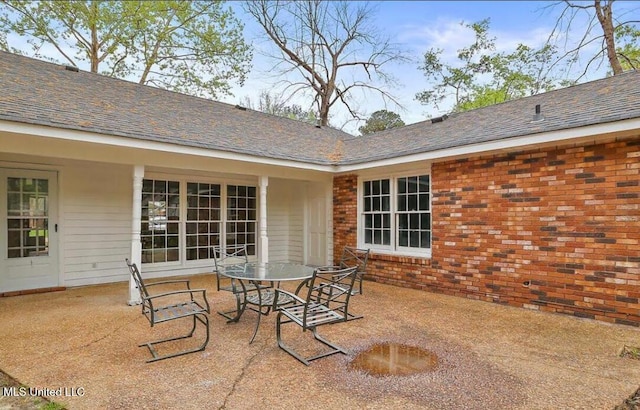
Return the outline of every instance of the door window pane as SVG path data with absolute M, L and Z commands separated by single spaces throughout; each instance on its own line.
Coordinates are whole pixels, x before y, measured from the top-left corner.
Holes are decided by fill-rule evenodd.
M 49 196 L 47 179 L 8 177 L 7 182 L 7 249 L 9 258 L 47 256 L 49 252 L 49 225 L 48 204 Z

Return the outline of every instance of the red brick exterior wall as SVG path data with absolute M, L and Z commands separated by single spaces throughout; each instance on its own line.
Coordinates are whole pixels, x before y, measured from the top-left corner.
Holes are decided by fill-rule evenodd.
M 640 327 L 640 137 L 595 145 L 535 150 L 436 163 L 432 164 L 433 224 L 432 259 L 371 254 L 368 272 L 370 279 L 380 282 L 521 307 L 556 312 Z M 343 245 L 356 245 L 357 199 L 355 175 L 345 175 L 334 178 L 334 258 L 338 261 Z

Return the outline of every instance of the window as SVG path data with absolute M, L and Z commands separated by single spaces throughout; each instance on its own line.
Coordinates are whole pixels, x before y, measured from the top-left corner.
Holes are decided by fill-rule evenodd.
M 142 219 L 141 223 L 142 263 L 156 263 L 181 261 L 181 257 L 187 261 L 205 260 L 213 258 L 212 247 L 221 244 L 226 245 L 246 244 L 249 255 L 256 255 L 257 217 L 257 190 L 256 186 L 232 185 L 183 181 L 185 182 L 144 179 L 142 191 Z M 184 222 L 184 230 L 180 228 Z
M 429 176 L 422 176 L 397 178 L 397 229 L 398 235 L 397 239 L 399 247 L 420 248 L 430 248 L 431 238 L 430 188 L 429 180 Z
M 255 255 L 256 235 L 256 227 L 257 205 L 256 187 L 236 185 L 227 185 L 227 212 L 226 235 L 226 245 L 247 245 L 247 255 Z
M 179 260 L 179 220 L 180 210 L 179 181 L 165 181 L 144 179 L 142 190 L 142 217 L 141 230 L 142 252 L 142 263 L 166 262 Z
M 390 180 L 375 180 L 373 181 L 365 181 L 364 184 L 363 206 L 364 210 L 364 229 L 365 243 L 369 244 L 384 245 L 390 245 L 391 237 L 391 231 Z
M 430 179 L 429 175 L 417 175 L 385 179 L 368 180 L 362 181 L 361 230 L 362 236 L 360 240 L 368 247 L 395 252 L 422 253 L 431 248 L 431 210 Z
M 220 243 L 221 225 L 221 186 L 218 184 L 194 183 L 187 183 L 187 212 L 186 235 L 186 254 L 187 260 L 208 259 L 211 247 Z

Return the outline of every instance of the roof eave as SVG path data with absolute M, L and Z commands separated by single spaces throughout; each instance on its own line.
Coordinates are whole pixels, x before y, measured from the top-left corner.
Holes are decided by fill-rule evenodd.
M 426 161 L 430 162 L 502 151 L 527 148 L 528 147 L 565 144 L 571 142 L 578 142 L 592 139 L 595 143 L 598 136 L 628 133 L 634 131 L 640 132 L 640 118 L 598 124 L 574 128 L 558 130 L 534 134 L 454 147 L 445 149 L 402 155 L 390 158 L 374 158 L 356 163 L 349 163 L 343 162 L 335 167 L 335 173 L 345 173 L 375 168 L 398 165 L 415 162 Z
M 241 161 L 251 163 L 309 170 L 331 173 L 335 172 L 335 165 L 331 163 L 317 163 L 292 159 L 287 159 L 233 152 L 201 147 L 197 147 L 118 136 L 109 135 L 85 131 L 81 131 L 55 127 L 0 120 L 0 132 L 5 132 L 43 137 L 64 140 L 115 146 L 120 147 L 190 155 L 211 158 Z

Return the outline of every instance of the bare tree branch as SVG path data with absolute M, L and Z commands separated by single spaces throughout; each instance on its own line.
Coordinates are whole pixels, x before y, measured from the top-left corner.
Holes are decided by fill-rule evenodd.
M 550 45 L 562 31 L 565 38 L 564 42 L 566 49 L 575 24 L 579 24 L 577 19 L 582 16 L 587 18 L 588 24 L 584 27 L 578 28 L 582 33 L 581 37 L 577 43 L 561 55 L 559 59 L 551 66 L 554 67 L 562 62 L 567 62 L 570 70 L 579 59 L 580 55 L 587 52 L 588 46 L 600 40 L 602 41 L 600 48 L 589 58 L 582 72 L 577 79 L 578 80 L 586 75 L 595 61 L 600 60 L 598 67 L 606 60 L 611 70 L 614 75 L 621 74 L 624 70 L 620 61 L 621 53 L 616 42 L 616 33 L 623 28 L 639 24 L 636 19 L 620 21 L 614 12 L 614 4 L 617 0 L 592 0 L 588 3 L 566 0 L 554 3 L 548 7 L 556 8 L 563 6 L 553 29 L 547 41 Z
M 385 98 L 397 102 L 384 88 L 394 81 L 382 70 L 391 62 L 406 62 L 410 60 L 401 49 L 379 34 L 370 22 L 375 11 L 368 3 L 340 1 L 331 2 L 315 0 L 295 1 L 279 1 L 258 0 L 245 3 L 245 9 L 258 23 L 280 52 L 279 56 L 271 55 L 275 62 L 271 71 L 283 76 L 297 74 L 299 81 L 293 80 L 285 89 L 292 93 L 310 92 L 317 109 L 321 125 L 328 125 L 330 110 L 338 103 L 345 107 L 352 117 L 361 118 L 353 104 L 354 98 L 352 91 L 357 88 L 381 95 Z M 292 70 L 286 66 L 295 67 L 297 71 Z

